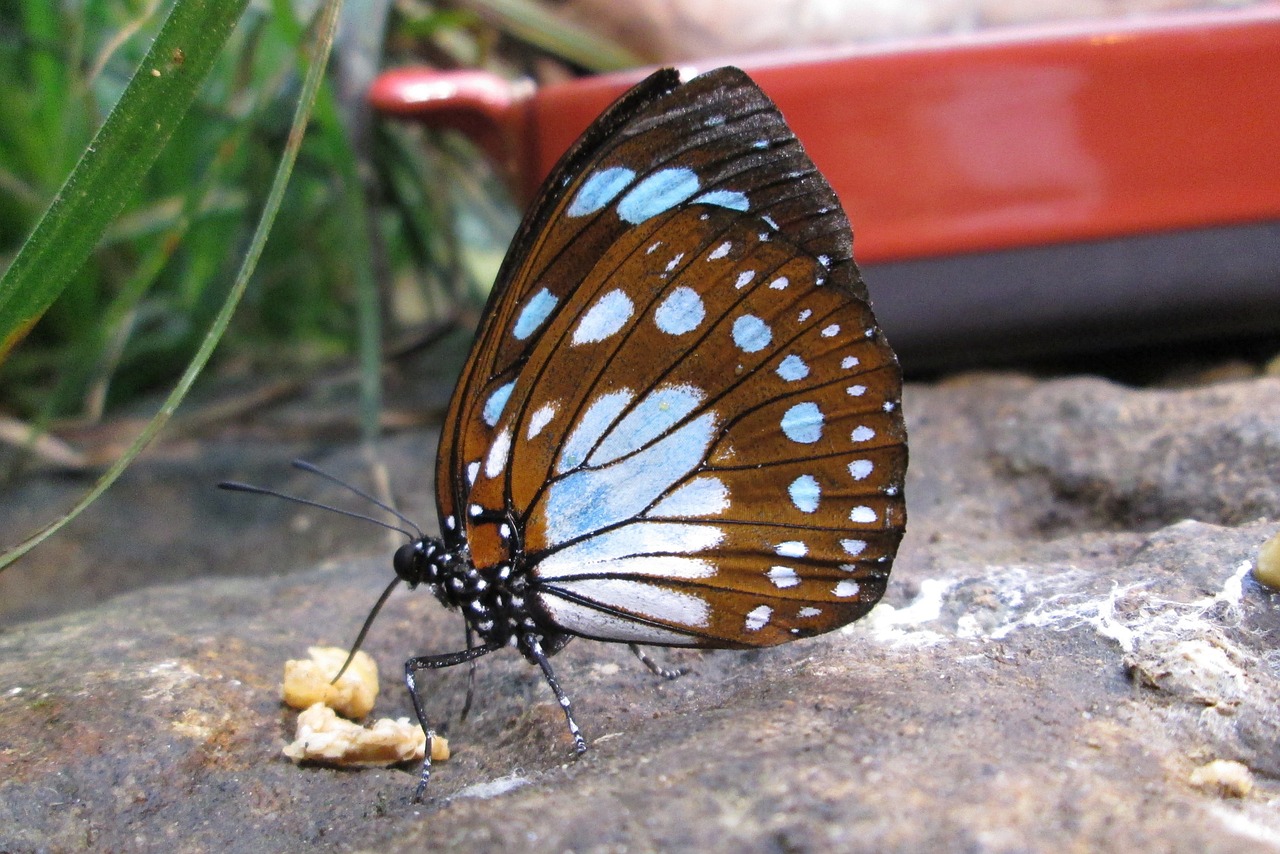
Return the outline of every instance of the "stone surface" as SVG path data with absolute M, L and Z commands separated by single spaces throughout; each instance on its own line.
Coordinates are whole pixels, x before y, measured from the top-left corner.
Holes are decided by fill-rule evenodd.
M 449 729 L 453 758 L 435 769 L 429 802 L 410 805 L 415 768 L 351 772 L 296 767 L 281 755 L 296 716 L 278 702 L 283 663 L 313 644 L 347 644 L 390 573 L 390 545 L 281 575 L 280 554 L 302 556 L 330 521 L 306 511 L 305 533 L 281 533 L 281 521 L 297 514 L 251 498 L 206 494 L 211 465 L 207 457 L 165 491 L 130 491 L 131 505 L 102 510 L 106 519 L 178 520 L 185 528 L 189 565 L 236 561 L 241 577 L 186 580 L 105 598 L 113 579 L 98 579 L 98 604 L 0 631 L 0 850 L 420 850 L 993 851 L 1280 851 L 1280 596 L 1257 585 L 1249 571 L 1260 544 L 1280 530 L 1280 379 L 1257 379 L 1188 390 L 1132 390 L 1097 379 L 1037 381 L 1014 375 L 974 375 L 908 390 L 904 405 L 911 426 L 910 527 L 885 600 L 866 620 L 829 635 L 762 652 L 656 652 L 693 672 L 672 683 L 653 679 L 622 646 L 576 641 L 554 660 L 593 749 L 572 761 L 561 715 L 537 671 L 508 650 L 480 661 L 472 718 Z M 395 595 L 365 644 L 383 671 L 377 717 L 413 714 L 398 675 L 405 656 L 461 648 L 462 625 L 424 593 Z M 429 436 L 403 436 L 387 448 L 398 481 L 420 472 L 404 504 L 425 517 Z M 90 554 L 109 560 L 122 532 L 85 525 L 66 576 L 79 577 Z M 1192 783 L 1193 773 L 1218 759 L 1242 763 L 1252 777 L 1248 793 Z M 429 706 L 442 719 L 462 703 L 465 668 L 428 677 Z M 198 535 L 211 499 L 221 508 L 204 529 L 237 544 L 211 546 Z M 138 526 L 131 554 L 145 563 L 147 525 Z M 327 461 L 352 472 L 359 457 L 335 451 Z M 245 456 L 219 445 L 223 459 L 270 458 L 260 446 Z M 305 480 L 288 486 L 307 495 L 335 496 Z M 168 541 L 154 546 L 162 560 L 183 563 Z M 157 475 L 154 460 L 133 475 L 142 484 Z M 115 589 L 137 585 L 128 572 Z M 182 564 L 172 578 L 197 574 Z

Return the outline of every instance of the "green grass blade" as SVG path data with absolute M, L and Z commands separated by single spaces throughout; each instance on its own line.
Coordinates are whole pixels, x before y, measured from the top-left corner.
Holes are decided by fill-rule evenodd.
M 584 28 L 560 19 L 543 6 L 527 0 L 465 0 L 464 5 L 515 37 L 572 63 L 596 72 L 604 72 L 636 67 L 645 63 L 644 59 L 621 46 Z
M 166 424 L 199 375 L 226 329 L 250 279 L 282 201 L 287 183 L 298 153 L 332 45 L 342 0 L 327 0 L 306 53 L 311 59 L 283 153 L 251 242 L 242 261 L 233 286 L 194 357 L 158 412 L 121 458 L 99 478 L 93 487 L 69 512 L 0 557 L 0 571 L 10 565 L 63 527 L 105 491 Z
M 112 220 L 131 197 L 192 102 L 249 0 L 178 0 L 122 96 L 0 281 L 0 360 L 35 323 L 80 268 Z

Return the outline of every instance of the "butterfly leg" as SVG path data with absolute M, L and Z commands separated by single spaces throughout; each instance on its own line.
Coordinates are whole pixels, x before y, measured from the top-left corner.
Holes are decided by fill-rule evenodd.
M 547 681 L 554 693 L 565 715 L 570 732 L 574 742 L 574 752 L 579 755 L 586 751 L 587 746 L 578 726 L 573 717 L 570 700 L 561 688 L 548 659 L 537 636 L 533 634 L 526 634 L 524 638 L 524 645 L 529 655 L 541 668 Z
M 472 659 L 469 664 L 467 690 L 463 706 L 459 718 L 460 723 L 466 721 L 472 705 L 476 679 L 477 659 Z M 474 635 L 470 622 L 464 620 L 467 650 L 475 648 Z
M 676 668 L 668 668 L 659 664 L 640 647 L 636 644 L 630 643 L 628 645 L 633 654 L 655 675 L 668 680 L 673 680 L 688 672 L 687 668 L 680 667 Z
M 471 661 L 500 648 L 500 645 L 486 645 L 470 648 L 464 651 L 434 656 L 421 656 L 408 659 L 405 663 L 405 679 L 420 725 L 426 736 L 426 748 L 419 782 L 413 797 L 413 803 L 420 803 L 426 790 L 430 775 L 433 732 L 428 723 L 426 714 L 416 681 L 417 672 L 421 670 L 444 668 Z

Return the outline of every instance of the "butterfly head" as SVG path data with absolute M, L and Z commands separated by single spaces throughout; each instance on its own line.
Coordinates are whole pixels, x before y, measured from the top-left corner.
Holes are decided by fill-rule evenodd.
M 443 543 L 439 540 L 427 537 L 419 537 L 397 548 L 393 558 L 393 567 L 398 578 L 406 582 L 411 589 L 421 584 L 438 585 L 445 579 L 455 561 Z

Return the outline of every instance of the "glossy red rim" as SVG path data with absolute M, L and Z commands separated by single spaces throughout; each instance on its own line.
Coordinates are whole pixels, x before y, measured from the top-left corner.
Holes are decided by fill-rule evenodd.
M 813 159 L 838 192 L 855 227 L 857 256 L 867 264 L 1280 219 L 1280 111 L 1275 105 L 1280 85 L 1280 8 L 1271 6 L 1225 12 L 1163 16 L 1147 20 L 988 33 L 979 37 L 924 40 L 799 58 L 751 57 L 736 59 L 776 101 Z M 562 152 L 606 104 L 646 73 L 641 70 L 553 85 L 524 96 L 502 83 L 467 81 L 459 97 L 425 100 L 412 96 L 449 73 L 403 68 L 380 77 L 369 96 L 378 110 L 467 130 L 511 171 L 518 190 L 527 201 Z M 700 62 L 700 70 L 726 63 Z

